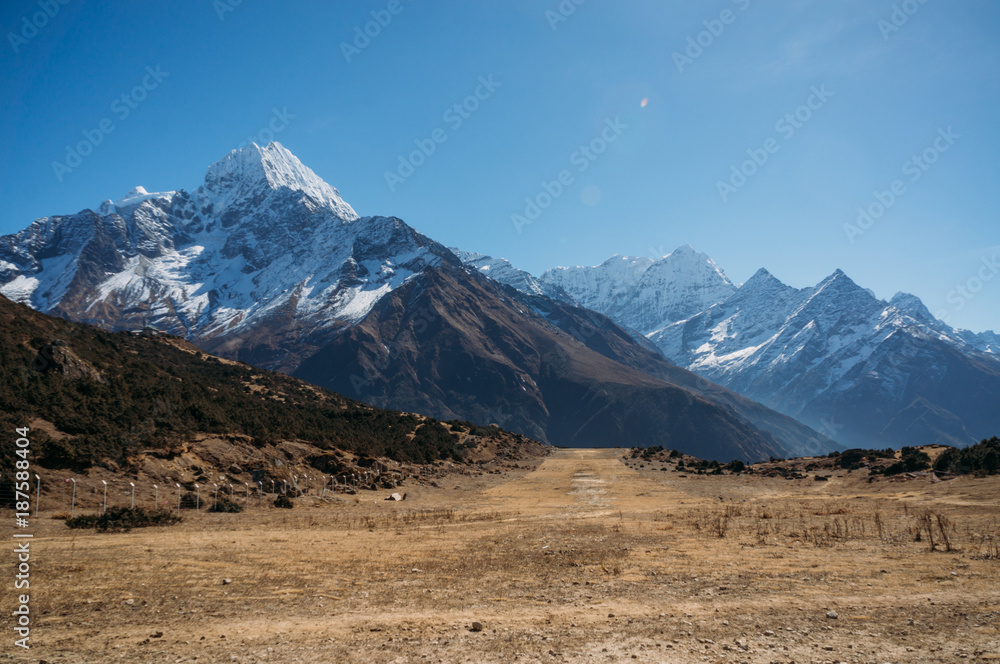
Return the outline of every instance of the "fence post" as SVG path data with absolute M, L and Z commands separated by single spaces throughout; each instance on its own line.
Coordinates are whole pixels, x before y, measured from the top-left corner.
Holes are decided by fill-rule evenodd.
M 103 508 L 102 513 L 106 513 L 107 497 L 107 483 L 105 480 L 101 480 L 104 486 L 104 491 Z
M 154 488 L 154 509 L 159 509 L 158 500 L 158 486 L 157 484 L 153 484 Z
M 200 511 L 200 485 L 197 483 L 195 483 L 196 489 L 196 511 Z
M 76 481 L 73 477 L 66 480 L 72 482 L 72 484 L 71 513 L 72 518 L 75 514 L 75 497 Z
M 130 482 L 131 488 L 131 508 L 134 509 L 135 507 L 135 484 L 132 482 Z
M 181 487 L 179 483 L 175 483 L 177 490 L 177 509 L 178 517 L 180 517 L 181 509 L 181 493 L 180 491 Z

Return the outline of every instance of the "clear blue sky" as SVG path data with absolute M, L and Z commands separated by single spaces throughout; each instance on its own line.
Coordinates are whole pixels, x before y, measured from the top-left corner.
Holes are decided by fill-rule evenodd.
M 583 2 L 566 21 L 553 22 L 559 0 L 487 2 L 399 0 L 401 11 L 348 63 L 341 49 L 390 0 L 264 3 L 257 0 L 180 0 L 170 3 L 68 0 L 34 35 L 23 23 L 42 10 L 37 2 L 15 0 L 0 8 L 3 95 L 0 234 L 16 231 L 40 216 L 78 211 L 142 185 L 151 191 L 198 187 L 209 164 L 269 125 L 275 107 L 296 116 L 275 137 L 336 188 L 362 214 L 395 215 L 443 243 L 506 258 L 536 274 L 553 265 L 598 263 L 615 253 L 649 256 L 687 243 L 713 256 L 736 282 L 764 266 L 792 286 L 812 285 L 838 268 L 886 299 L 898 290 L 913 292 L 956 325 L 975 330 L 1000 329 L 1000 277 L 982 263 L 1000 252 L 1000 5 L 990 0 L 928 1 L 891 33 L 878 23 L 893 18 L 891 0 L 756 0 Z M 851 244 L 843 228 L 897 179 L 907 188 L 883 215 Z M 391 191 L 384 174 L 438 128 L 446 139 L 416 171 Z M 511 218 L 565 169 L 574 179 L 535 222 L 516 231 Z M 724 202 L 716 184 L 771 138 L 778 151 Z M 51 166 L 106 118 L 115 128 L 60 182 Z M 582 173 L 572 155 L 618 116 L 627 127 Z M 913 182 L 903 163 L 933 146 L 940 128 L 960 136 Z M 500 85 L 460 125 L 444 113 L 477 90 L 478 78 L 491 75 Z M 791 136 L 775 123 L 809 100 L 812 86 L 833 92 Z M 124 119 L 120 98 L 158 66 L 168 76 L 156 81 Z M 704 50 L 679 71 L 674 57 L 705 29 L 704 20 L 721 35 L 702 35 Z M 974 292 L 952 292 L 971 278 Z

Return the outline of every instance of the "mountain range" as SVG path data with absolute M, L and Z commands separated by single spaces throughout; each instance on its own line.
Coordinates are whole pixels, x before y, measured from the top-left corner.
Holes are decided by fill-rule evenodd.
M 968 443 L 994 424 L 989 405 L 997 403 L 996 338 L 954 331 L 919 309 L 911 295 L 883 304 L 838 272 L 829 285 L 798 291 L 757 276 L 739 287 L 708 257 L 686 246 L 660 259 L 615 257 L 594 268 L 553 268 L 537 278 L 501 259 L 446 248 L 394 217 L 360 217 L 335 190 L 278 143 L 235 150 L 209 168 L 203 184 L 194 191 L 149 192 L 138 186 L 122 198 L 76 214 L 40 218 L 20 232 L 0 238 L 0 294 L 42 312 L 116 331 L 152 326 L 185 338 L 210 353 L 290 374 L 381 407 L 495 424 L 560 446 L 665 445 L 705 457 L 746 460 L 826 452 L 838 441 L 923 442 L 930 435 Z M 956 381 L 983 395 L 962 409 Z M 875 410 L 849 422 L 848 414 L 858 399 Z M 938 366 L 951 381 L 935 392 L 926 386 L 941 380 L 930 368 Z M 776 293 L 752 297 L 761 286 Z M 897 312 L 890 321 L 878 312 Z
M 19 233 L 0 238 L 0 293 L 39 311 L 111 330 L 153 327 L 184 338 L 214 354 L 295 375 L 376 405 L 435 416 L 489 421 L 548 443 L 574 445 L 662 445 L 724 459 L 756 459 L 830 449 L 834 442 L 795 421 L 667 363 L 651 344 L 601 315 L 538 292 L 527 294 L 482 275 L 446 248 L 393 217 L 361 217 L 331 188 L 280 144 L 237 149 L 210 167 L 199 189 L 150 193 L 138 186 L 122 198 L 76 214 L 41 218 Z
M 534 280 L 502 260 L 479 255 L 468 263 L 527 293 L 542 289 L 553 297 L 599 311 L 651 341 L 667 359 L 705 378 L 794 418 L 849 446 L 878 447 L 936 443 L 962 446 L 972 444 L 1000 428 L 1000 338 L 993 332 L 974 333 L 953 328 L 933 317 L 917 296 L 900 292 L 886 303 L 838 270 L 815 287 L 798 289 L 785 285 L 763 268 L 743 285 L 736 286 L 710 257 L 685 246 L 659 259 L 614 256 L 598 266 L 553 268 Z

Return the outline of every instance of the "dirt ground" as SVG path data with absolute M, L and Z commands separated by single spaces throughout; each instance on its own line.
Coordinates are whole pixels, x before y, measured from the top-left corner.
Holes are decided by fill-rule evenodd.
M 113 535 L 71 530 L 42 512 L 32 545 L 31 604 L 34 619 L 30 652 L 13 647 L 12 629 L 5 628 L 1 658 L 35 662 L 643 662 L 862 663 L 1000 662 L 1000 482 L 997 478 L 867 483 L 858 473 L 835 475 L 825 482 L 739 476 L 691 476 L 622 462 L 623 450 L 557 450 L 534 470 L 443 478 L 437 487 L 405 486 L 406 502 L 384 502 L 387 491 L 325 501 L 301 498 L 294 509 L 254 508 L 241 514 L 186 513 L 183 524 Z M 1 608 L 8 617 L 14 608 L 12 593 L 5 589 Z

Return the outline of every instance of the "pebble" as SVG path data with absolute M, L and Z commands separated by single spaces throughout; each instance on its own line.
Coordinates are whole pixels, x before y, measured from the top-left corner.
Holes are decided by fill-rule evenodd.
M 483 624 L 479 622 L 473 622 L 471 626 L 471 631 L 475 632 L 479 632 L 483 631 Z
M 839 614 L 835 611 L 831 610 L 826 613 L 826 617 L 830 619 L 837 619 Z
M 232 583 L 232 580 L 228 578 L 224 578 L 223 580 L 222 578 L 222 585 L 228 585 Z

